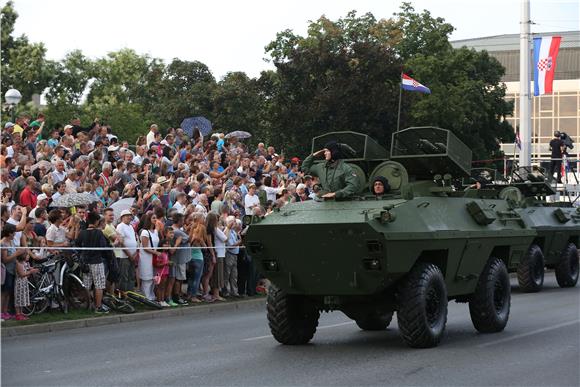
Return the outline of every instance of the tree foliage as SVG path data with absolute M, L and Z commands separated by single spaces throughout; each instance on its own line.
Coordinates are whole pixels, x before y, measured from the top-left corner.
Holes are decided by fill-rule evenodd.
M 505 90 L 500 81 L 504 71 L 499 62 L 486 53 L 467 49 L 453 49 L 448 40 L 454 26 L 426 11 L 416 12 L 410 4 L 404 2 L 398 13 L 387 19 L 377 19 L 371 14 L 358 15 L 353 11 L 336 21 L 323 16 L 310 23 L 304 37 L 290 30 L 281 31 L 264 49 L 277 69 L 263 72 L 256 79 L 234 71 L 217 81 L 207 66 L 199 61 L 186 61 L 175 58 L 169 64 L 126 48 L 96 59 L 87 58 L 81 51 L 72 51 L 60 62 L 45 60 L 46 50 L 42 43 L 30 43 L 25 36 L 13 37 L 18 15 L 10 1 L 2 8 L 2 89 L 17 87 L 24 96 L 23 107 L 33 93 L 40 93 L 48 86 L 46 111 L 49 125 L 65 124 L 74 116 L 79 116 L 86 125 L 96 117 L 111 125 L 119 136 L 133 140 L 154 121 L 162 127 L 178 126 L 185 117 L 201 115 L 211 120 L 218 131 L 246 130 L 254 134 L 252 141 L 260 140 L 276 146 L 288 154 L 305 156 L 309 149 L 310 138 L 329 131 L 351 130 L 368 134 L 388 147 L 392 132 L 396 129 L 401 72 L 407 73 L 430 88 L 432 95 L 402 91 L 401 126 L 432 125 L 450 129 L 472 148 L 477 157 L 486 157 L 499 151 L 498 141 L 513 141 L 513 132 L 503 118 L 514 109 L 504 100 Z
M 23 35 L 19 37 L 13 37 L 14 27 L 18 15 L 13 6 L 13 2 L 9 1 L 5 5 L 0 12 L 1 24 L 1 42 L 2 46 L 1 53 L 1 59 L 2 63 L 1 68 L 1 89 L 3 93 L 10 88 L 16 88 L 21 92 L 24 104 L 30 100 L 33 94 L 41 94 L 48 85 L 54 73 L 55 63 L 46 59 L 46 49 L 42 43 L 29 43 L 27 37 Z

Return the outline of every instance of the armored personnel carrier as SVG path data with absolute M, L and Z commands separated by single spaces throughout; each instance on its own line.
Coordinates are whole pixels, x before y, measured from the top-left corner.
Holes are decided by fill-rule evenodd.
M 536 236 L 528 250 L 517 266 L 507 268 L 511 272 L 516 272 L 520 288 L 526 292 L 535 292 L 540 291 L 543 285 L 545 268 L 554 269 L 559 287 L 572 287 L 577 284 L 579 275 L 578 249 L 580 237 L 580 208 L 573 208 L 570 202 L 547 202 L 546 197 L 556 194 L 549 181 L 540 168 L 526 167 L 514 170 L 508 182 L 488 177 L 489 184 L 485 184 L 485 190 L 496 193 L 499 198 L 506 199 L 522 219 L 525 224 L 536 231 Z M 494 171 L 481 171 L 487 176 L 493 176 Z
M 477 190 L 457 191 L 451 186 L 454 179 L 469 176 L 471 168 L 471 150 L 448 130 L 432 127 L 408 128 L 393 135 L 390 159 L 386 159 L 386 151 L 370 138 L 358 133 L 332 133 L 313 139 L 313 152 L 330 140 L 347 143 L 354 153 L 349 160 L 364 188 L 354 197 L 341 201 L 309 201 L 291 204 L 264 218 L 245 219 L 250 224 L 245 243 L 262 273 L 272 281 L 267 303 L 267 316 L 273 337 L 282 344 L 303 344 L 309 342 L 315 333 L 321 311 L 342 311 L 364 330 L 385 330 L 396 312 L 400 335 L 411 347 L 432 347 L 438 345 L 445 332 L 448 301 L 467 302 L 474 327 L 480 332 L 489 333 L 502 331 L 508 322 L 511 297 L 508 269 L 518 267 L 538 237 L 537 230 L 526 225 L 526 216 L 506 192 L 501 198 L 496 190 Z M 368 185 L 377 175 L 388 179 L 391 190 L 381 196 L 372 195 Z M 507 187 L 516 195 L 517 188 Z

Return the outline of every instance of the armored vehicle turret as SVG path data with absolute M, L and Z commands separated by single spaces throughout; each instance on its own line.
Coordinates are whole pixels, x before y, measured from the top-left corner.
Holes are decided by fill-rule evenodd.
M 364 186 L 357 194 L 345 200 L 315 200 L 289 204 L 264 218 L 252 218 L 246 237 L 248 251 L 266 277 L 272 282 L 267 301 L 267 316 L 274 339 L 284 344 L 304 344 L 311 340 L 316 330 L 320 312 L 342 311 L 364 330 L 384 330 L 390 323 L 395 311 L 402 339 L 412 347 L 432 347 L 439 343 L 445 332 L 448 301 L 467 302 L 475 330 L 486 333 L 502 331 L 508 322 L 511 298 L 508 269 L 518 267 L 538 236 L 537 231 L 526 224 L 526 215 L 510 200 L 510 196 L 500 197 L 495 189 L 457 191 L 452 184 L 454 180 L 469 176 L 471 169 L 471 150 L 448 130 L 432 127 L 407 128 L 393 134 L 389 159 L 379 157 L 388 153 L 365 135 L 354 133 L 332 133 L 313 140 L 313 152 L 331 139 L 346 143 L 356 137 L 357 143 L 348 144 L 355 152 L 345 161 L 350 164 Z M 371 183 L 378 177 L 387 180 L 391 190 L 380 195 L 373 194 Z M 579 241 L 569 240 L 576 246 Z

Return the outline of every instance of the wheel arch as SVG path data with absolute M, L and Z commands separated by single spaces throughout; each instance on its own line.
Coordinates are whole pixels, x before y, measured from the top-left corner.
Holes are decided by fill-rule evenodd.
M 423 250 L 420 254 L 415 263 L 415 265 L 419 263 L 430 263 L 436 265 L 441 271 L 445 278 L 448 264 L 449 250 L 447 249 L 435 249 L 433 250 Z

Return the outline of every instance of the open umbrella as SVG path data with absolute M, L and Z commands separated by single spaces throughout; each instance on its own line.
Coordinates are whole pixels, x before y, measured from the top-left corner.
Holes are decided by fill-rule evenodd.
M 195 128 L 198 128 L 200 132 L 204 137 L 209 135 L 212 130 L 212 124 L 207 118 L 200 116 L 197 117 L 192 117 L 184 119 L 181 124 L 181 127 L 184 131 L 189 137 L 194 137 L 194 132 Z
M 66 207 L 85 206 L 90 204 L 94 202 L 98 202 L 99 198 L 95 195 L 87 192 L 81 193 L 75 193 L 65 194 L 61 196 L 52 202 L 50 206 L 53 207 Z
M 53 166 L 49 161 L 45 160 L 40 160 L 39 162 L 31 166 L 31 172 L 35 172 L 33 171 L 40 167 L 44 167 L 46 170 L 46 172 L 48 172 L 52 170 Z
M 244 131 L 233 131 L 235 132 L 228 133 L 225 137 L 225 138 L 229 138 L 227 139 L 234 137 L 240 139 L 244 139 L 252 137 L 252 134 L 248 132 Z
M 121 212 L 123 211 L 131 208 L 135 201 L 135 198 L 123 198 L 114 203 L 109 207 L 114 210 L 114 214 L 115 220 L 119 220 Z

